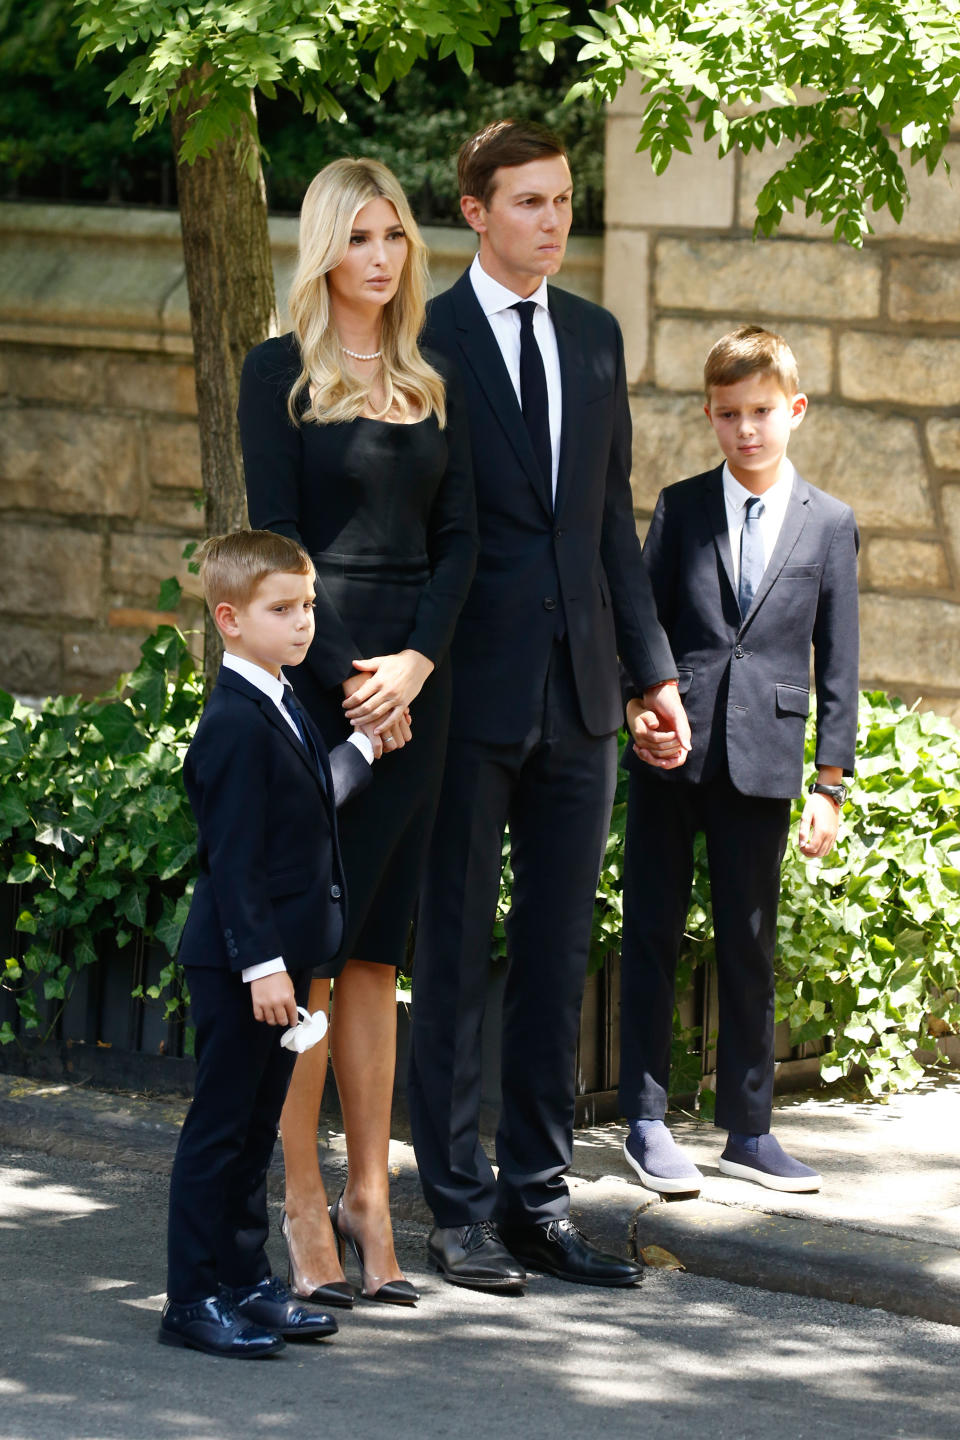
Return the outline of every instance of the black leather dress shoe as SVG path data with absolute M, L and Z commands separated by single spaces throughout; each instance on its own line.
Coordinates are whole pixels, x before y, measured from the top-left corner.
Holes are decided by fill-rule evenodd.
M 643 1268 L 632 1261 L 600 1250 L 591 1244 L 573 1222 L 565 1218 L 530 1224 L 501 1224 L 500 1231 L 503 1241 L 509 1250 L 527 1269 L 545 1273 L 570 1282 L 611 1287 L 631 1286 L 641 1282 Z
M 217 1294 L 195 1302 L 183 1303 L 167 1300 L 163 1308 L 158 1335 L 159 1342 L 166 1345 L 196 1349 L 208 1354 L 236 1358 L 265 1358 L 285 1349 L 285 1342 L 278 1334 L 244 1317 L 226 1297 Z
M 230 1289 L 222 1287 L 221 1292 L 233 1305 L 241 1317 L 274 1332 L 287 1340 L 307 1340 L 334 1335 L 338 1329 L 337 1322 L 330 1314 L 307 1305 L 292 1295 L 286 1285 L 274 1275 L 247 1289 Z
M 505 1247 L 493 1223 L 488 1220 L 450 1228 L 436 1227 L 431 1231 L 427 1244 L 428 1261 L 450 1283 L 480 1290 L 521 1294 L 527 1278 L 525 1272 Z

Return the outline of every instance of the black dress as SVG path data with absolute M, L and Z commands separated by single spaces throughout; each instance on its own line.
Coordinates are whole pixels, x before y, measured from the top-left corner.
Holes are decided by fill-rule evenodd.
M 250 525 L 295 537 L 312 556 L 317 572 L 316 635 L 304 663 L 288 673 L 298 696 L 332 747 L 351 733 L 342 708 L 342 681 L 357 673 L 351 661 L 412 648 L 426 655 L 436 666 L 411 708 L 413 741 L 375 764 L 374 783 L 338 816 L 348 903 L 347 933 L 338 959 L 315 970 L 317 976 L 337 975 L 348 957 L 394 965 L 402 962 L 442 776 L 450 708 L 450 677 L 445 655 L 475 568 L 477 541 L 470 451 L 462 400 L 443 363 L 430 357 L 447 379 L 447 425 L 442 431 L 434 418 L 406 425 L 361 418 L 341 424 L 290 423 L 286 399 L 301 368 L 296 340 L 290 333 L 257 346 L 245 359 L 238 408 Z

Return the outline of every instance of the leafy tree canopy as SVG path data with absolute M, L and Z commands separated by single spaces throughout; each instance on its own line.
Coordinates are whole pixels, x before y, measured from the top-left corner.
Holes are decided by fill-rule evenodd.
M 589 12 L 593 23 L 581 25 L 569 6 L 547 0 L 187 0 L 76 0 L 83 59 L 110 48 L 133 56 L 110 88 L 110 99 L 128 98 L 138 109 L 138 133 L 146 133 L 172 109 L 187 106 L 193 114 L 180 157 L 189 163 L 231 136 L 251 174 L 257 170 L 259 142 L 248 99 L 254 90 L 271 99 L 285 89 L 316 117 L 343 120 L 342 86 L 376 99 L 427 56 L 454 56 L 466 75 L 472 71 L 475 50 L 488 44 L 508 17 L 519 22 L 519 45 L 552 61 L 557 43 L 575 36 L 584 43 L 579 56 L 583 72 L 570 93 L 611 100 L 632 70 L 638 74 L 649 97 L 638 140 L 660 173 L 676 150 L 688 151 L 695 124 L 707 138 L 717 137 L 721 152 L 785 145 L 785 162 L 757 196 L 758 229 L 771 234 L 796 201 L 834 227 L 836 236 L 858 245 L 869 228 L 868 211 L 886 208 L 899 220 L 909 191 L 903 163 L 923 161 L 931 172 L 941 161 L 960 87 L 960 0 L 632 0 Z

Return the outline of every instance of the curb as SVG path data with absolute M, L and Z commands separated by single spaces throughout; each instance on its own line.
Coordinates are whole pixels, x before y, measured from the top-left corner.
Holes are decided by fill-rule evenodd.
M 842 1225 L 777 1215 L 704 1200 L 665 1201 L 652 1196 L 638 1206 L 628 1183 L 606 1178 L 573 1189 L 574 1205 L 592 1239 L 622 1249 L 624 1232 L 629 1236 L 629 1253 L 635 1256 L 653 1244 L 671 1253 L 688 1272 L 742 1285 L 878 1309 L 913 1318 L 960 1327 L 960 1251 L 950 1245 L 917 1241 Z
M 670 1202 L 642 1191 L 631 1182 L 607 1175 L 595 1179 L 571 1174 L 572 1209 L 593 1242 L 607 1249 L 636 1256 L 649 1245 L 660 1246 L 691 1273 L 751 1287 L 879 1309 L 904 1316 L 960 1327 L 960 1250 L 953 1247 L 763 1211 L 701 1199 Z M 0 1075 L 0 1145 L 85 1161 L 118 1164 L 159 1174 L 168 1174 L 186 1102 L 92 1091 L 80 1085 L 47 1084 Z M 390 1158 L 392 1204 L 395 1218 L 430 1226 L 430 1216 L 422 1195 L 411 1145 L 392 1140 Z M 332 1188 L 342 1182 L 347 1172 L 342 1135 L 332 1135 L 323 1168 Z M 278 1146 L 268 1180 L 271 1196 L 282 1196 L 283 1172 Z

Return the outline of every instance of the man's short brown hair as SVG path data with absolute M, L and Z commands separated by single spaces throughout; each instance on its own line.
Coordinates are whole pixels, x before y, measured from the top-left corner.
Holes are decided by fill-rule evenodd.
M 312 559 L 299 543 L 286 536 L 263 530 L 251 530 L 210 537 L 201 544 L 194 557 L 200 562 L 200 576 L 204 597 L 212 615 L 220 602 L 241 606 L 248 604 L 260 583 L 274 573 L 313 575 L 314 569 Z
M 704 368 L 704 387 L 708 405 L 713 387 L 733 385 L 753 374 L 770 373 L 775 377 L 785 396 L 790 399 L 800 390 L 796 358 L 783 337 L 758 325 L 743 324 L 719 339 L 709 352 Z
M 555 155 L 566 157 L 566 151 L 562 141 L 545 127 L 534 122 L 505 119 L 487 125 L 464 143 L 458 154 L 458 177 L 461 196 L 473 196 L 487 209 L 495 189 L 495 172 L 500 168 L 512 168 Z

